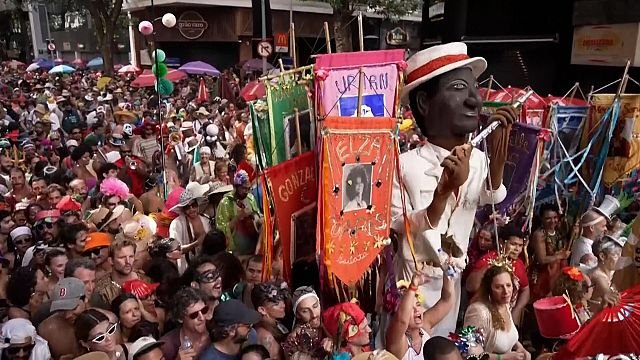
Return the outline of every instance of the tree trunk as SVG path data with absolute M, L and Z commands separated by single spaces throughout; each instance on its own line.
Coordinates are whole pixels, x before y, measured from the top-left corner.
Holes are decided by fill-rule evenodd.
M 334 34 L 336 46 L 336 52 L 349 52 L 353 51 L 351 26 L 350 26 L 349 22 L 352 18 L 352 15 L 350 11 L 340 11 L 334 8 L 334 14 L 333 18 L 334 26 Z
M 105 76 L 112 76 L 114 68 L 113 55 L 113 50 L 114 28 L 111 23 L 107 22 L 104 26 L 104 30 L 103 38 L 101 42 L 101 51 L 103 59 L 103 63 L 104 73 Z

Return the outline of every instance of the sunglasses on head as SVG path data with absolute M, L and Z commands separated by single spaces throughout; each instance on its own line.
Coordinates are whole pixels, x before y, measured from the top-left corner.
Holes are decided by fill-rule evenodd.
M 201 309 L 192 313 L 188 314 L 188 317 L 193 320 L 197 319 L 199 315 L 206 316 L 206 315 L 209 311 L 209 305 L 205 306 Z
M 25 351 L 23 352 L 28 353 L 32 351 L 35 345 L 36 344 L 28 344 L 30 345 L 16 346 L 11 346 L 5 349 L 8 355 L 16 355 L 21 352 L 19 351 Z
M 93 343 L 97 343 L 97 344 L 101 343 L 105 341 L 107 337 L 112 335 L 116 332 L 118 324 L 119 323 L 112 323 L 106 331 L 107 332 L 98 335 L 91 340 Z
M 221 276 L 220 272 L 216 270 L 212 270 L 199 274 L 198 279 L 200 283 L 212 283 L 219 279 Z

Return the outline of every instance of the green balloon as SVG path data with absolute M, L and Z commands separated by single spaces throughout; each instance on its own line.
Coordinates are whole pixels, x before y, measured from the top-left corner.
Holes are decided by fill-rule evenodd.
M 157 66 L 154 63 L 152 66 L 152 71 L 154 75 L 158 78 L 162 78 L 166 76 L 168 72 L 168 70 L 167 66 L 163 63 L 158 63 Z
M 159 95 L 163 97 L 169 96 L 173 93 L 174 89 L 174 87 L 173 83 L 169 80 L 165 78 L 159 78 L 156 83 L 156 89 Z
M 160 49 L 156 49 L 153 54 L 154 60 L 155 61 L 160 62 L 164 62 L 166 59 L 166 54 L 164 51 Z M 157 60 L 156 58 L 157 55 Z

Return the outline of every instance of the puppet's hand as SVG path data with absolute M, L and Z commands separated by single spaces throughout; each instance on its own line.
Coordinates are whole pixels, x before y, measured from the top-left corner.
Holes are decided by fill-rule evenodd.
M 447 194 L 455 191 L 466 182 L 470 170 L 469 161 L 472 149 L 470 145 L 466 144 L 454 147 L 451 152 L 443 161 L 441 165 L 444 169 L 441 177 L 437 186 L 440 193 Z
M 490 124 L 496 121 L 500 122 L 500 126 L 489 135 L 487 139 L 489 153 L 491 161 L 503 165 L 506 160 L 510 133 L 513 125 L 517 118 L 517 111 L 511 106 L 504 106 L 497 109 L 496 112 L 489 117 L 487 124 Z

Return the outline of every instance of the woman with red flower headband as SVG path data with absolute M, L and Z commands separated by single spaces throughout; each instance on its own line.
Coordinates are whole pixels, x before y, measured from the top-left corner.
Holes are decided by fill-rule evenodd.
M 593 293 L 593 285 L 589 277 L 584 274 L 578 267 L 565 267 L 557 280 L 552 291 L 552 296 L 561 296 L 567 294 L 571 303 L 574 307 L 578 316 L 580 322 L 583 326 L 592 317 L 588 307 L 588 302 L 591 298 Z

